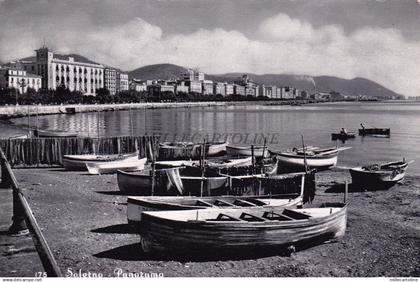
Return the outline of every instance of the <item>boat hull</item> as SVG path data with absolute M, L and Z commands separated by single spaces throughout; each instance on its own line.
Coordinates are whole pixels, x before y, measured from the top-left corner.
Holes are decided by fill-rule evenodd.
M 356 134 L 354 133 L 345 133 L 347 134 L 341 133 L 332 133 L 331 136 L 332 140 L 343 140 L 352 139 L 356 137 Z
M 122 160 L 126 158 L 137 156 L 138 152 L 133 153 L 121 155 L 118 154 L 108 155 L 84 154 L 80 155 L 64 155 L 62 158 L 62 164 L 65 169 L 68 170 L 82 171 L 87 170 L 86 163 L 91 162 L 101 162 L 105 163 L 110 161 L 117 160 L 117 159 Z
M 408 165 L 407 163 L 395 169 L 383 170 L 384 169 L 376 170 L 367 170 L 363 167 L 359 167 L 353 168 L 349 170 L 352 178 L 352 184 L 364 189 L 371 190 L 380 190 L 387 189 L 393 186 L 404 179 L 406 171 Z
M 149 211 L 190 210 L 194 209 L 219 208 L 223 208 L 226 206 L 214 206 L 215 201 L 220 200 L 231 203 L 235 203 L 236 200 L 246 200 L 248 199 L 260 201 L 266 206 L 272 206 L 294 208 L 302 206 L 302 195 L 295 195 L 288 195 L 258 196 L 228 196 L 206 197 L 195 197 L 193 196 L 177 197 L 166 196 L 162 197 L 128 197 L 127 202 L 127 219 L 129 224 L 137 227 L 140 225 L 143 212 Z M 206 201 L 214 205 L 212 206 L 196 205 L 197 201 Z M 236 205 L 234 208 L 243 208 L 243 206 Z M 256 208 L 261 207 L 261 205 L 253 207 Z
M 132 171 L 143 170 L 146 162 L 148 158 L 139 159 L 138 156 L 130 157 L 123 160 L 104 162 L 89 162 L 85 164 L 90 174 L 102 174 L 115 173 L 119 170 L 128 171 Z
M 236 146 L 226 146 L 226 149 L 227 155 L 234 156 L 252 156 L 252 153 L 251 146 L 238 147 Z M 263 153 L 264 154 L 264 158 L 270 157 L 269 156 L 268 148 L 263 149 L 263 146 L 255 146 L 254 149 L 254 156 L 257 157 L 263 157 Z
M 221 156 L 226 154 L 226 146 L 229 144 L 226 142 L 215 142 L 206 145 L 206 156 L 211 157 Z
M 118 186 L 120 191 L 127 194 L 140 195 L 147 196 L 151 195 L 152 191 L 152 176 L 146 171 L 142 174 L 135 174 L 123 171 L 117 170 L 117 180 Z
M 306 156 L 306 163 L 309 168 L 315 168 L 319 170 L 326 169 L 333 167 L 337 165 L 338 156 L 338 152 L 327 155 L 319 156 Z M 305 169 L 305 157 L 302 155 L 296 155 L 285 153 L 276 153 L 276 157 L 278 161 L 279 166 L 289 168 L 298 168 Z
M 299 244 L 322 238 L 322 241 L 327 240 L 341 238 L 345 233 L 347 217 L 346 212 L 346 206 L 337 208 L 317 209 L 299 209 L 298 212 L 322 213 L 323 215 L 308 219 L 284 221 L 234 221 L 207 221 L 208 213 L 215 214 L 214 210 L 209 209 L 192 211 L 148 212 L 143 213 L 142 220 L 142 227 L 139 231 L 141 236 L 141 244 L 145 252 L 172 252 L 186 254 L 202 251 L 217 250 L 242 250 L 248 248 L 275 248 Z M 254 213 L 249 209 L 223 209 L 223 214 L 238 217 L 244 213 L 258 214 L 259 218 L 263 217 L 264 212 L 281 213 L 281 208 L 261 208 Z M 191 214 L 191 220 L 176 220 L 178 214 Z

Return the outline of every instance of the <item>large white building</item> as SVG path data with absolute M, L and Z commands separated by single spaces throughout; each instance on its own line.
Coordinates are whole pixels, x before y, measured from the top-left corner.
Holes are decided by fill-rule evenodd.
M 96 94 L 96 90 L 104 87 L 104 65 L 96 63 L 79 56 L 75 57 L 70 55 L 64 55 L 56 54 L 46 47 L 36 50 L 36 57 L 32 60 L 19 61 L 11 63 L 11 67 L 17 68 L 32 72 L 42 77 L 42 88 L 55 90 L 58 86 L 63 86 L 72 91 L 79 91 L 84 93 L 93 95 Z

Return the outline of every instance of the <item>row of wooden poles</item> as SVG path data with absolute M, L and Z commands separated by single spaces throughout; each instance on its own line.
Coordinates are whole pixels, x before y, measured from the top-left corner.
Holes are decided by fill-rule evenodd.
M 12 189 L 13 197 L 13 222 L 9 230 L 9 234 L 24 234 L 30 232 L 36 249 L 40 258 L 41 262 L 48 277 L 61 277 L 62 275 L 61 271 L 45 239 L 29 205 L 20 188 L 9 163 L 2 149 L 0 147 L 1 178 L 0 188 Z
M 150 155 L 150 148 L 156 148 L 159 138 L 156 136 L 120 136 L 118 137 L 111 137 L 91 138 L 87 137 L 63 138 L 33 138 L 11 139 L 0 139 L 0 146 L 12 167 L 17 166 L 26 166 L 30 167 L 39 166 L 58 166 L 62 165 L 62 155 L 93 154 L 118 154 L 129 153 L 139 151 L 139 157 L 146 157 Z

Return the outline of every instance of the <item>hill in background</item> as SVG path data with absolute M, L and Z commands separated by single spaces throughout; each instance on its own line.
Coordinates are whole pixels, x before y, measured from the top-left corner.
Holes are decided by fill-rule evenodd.
M 346 79 L 330 76 L 317 76 L 280 74 L 264 74 L 262 75 L 247 73 L 251 80 L 259 84 L 282 86 L 290 86 L 301 90 L 305 90 L 311 92 L 315 91 L 326 92 L 336 91 L 344 95 L 349 95 L 354 96 L 358 95 L 375 96 L 398 96 L 400 95 L 373 81 L 363 78 Z M 145 80 L 158 79 L 178 79 L 183 72 L 187 71 L 187 68 L 172 64 L 156 64 L 138 68 L 129 72 L 129 77 Z M 206 79 L 222 82 L 232 82 L 241 77 L 245 73 L 227 73 L 225 74 L 206 74 Z

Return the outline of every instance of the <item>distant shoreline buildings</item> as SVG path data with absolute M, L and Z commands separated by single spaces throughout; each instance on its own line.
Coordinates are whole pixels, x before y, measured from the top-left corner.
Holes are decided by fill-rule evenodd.
M 182 93 L 189 94 L 193 93 L 205 95 L 220 95 L 224 97 L 235 95 L 262 98 L 290 100 L 292 99 L 335 100 L 341 99 L 366 100 L 372 99 L 372 97 L 360 95 L 347 97 L 333 91 L 329 93 L 322 93 L 316 90 L 312 93 L 289 86 L 266 85 L 253 82 L 246 73 L 231 82 L 206 80 L 204 73 L 198 70 L 190 69 L 180 75 L 180 77 L 167 80 L 157 78 L 153 80 L 143 80 L 139 78 L 133 78 L 129 80 L 128 73 L 116 68 L 97 63 L 78 55 L 64 55 L 58 54 L 43 46 L 42 48 L 35 50 L 37 56 L 26 59 L 16 60 L 0 66 L 0 89 L 12 88 L 21 94 L 26 93 L 30 87 L 36 91 L 42 90 L 55 90 L 59 87 L 64 87 L 72 91 L 77 91 L 87 95 L 96 95 L 99 89 L 106 88 L 112 96 L 125 91 L 146 92 L 153 96 L 163 93 L 169 93 L 178 94 Z M 373 99 L 383 99 L 383 97 L 373 97 Z M 396 97 L 386 97 L 391 100 Z

